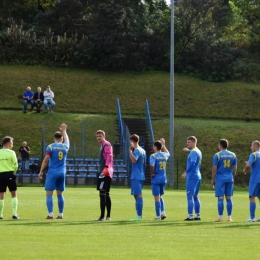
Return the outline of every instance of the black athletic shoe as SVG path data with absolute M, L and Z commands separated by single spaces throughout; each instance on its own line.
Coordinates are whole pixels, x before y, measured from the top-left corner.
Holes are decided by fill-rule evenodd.
M 20 219 L 18 215 L 14 215 L 13 214 L 12 219 Z
M 202 219 L 199 217 L 195 217 L 194 220 L 196 221 L 200 221 Z
M 99 218 L 94 221 L 104 221 L 104 218 L 99 217 Z
M 188 218 L 184 219 L 184 221 L 193 221 L 195 219 L 191 218 Z
M 164 220 L 166 217 L 166 215 L 164 214 L 161 215 L 161 220 Z
M 3 216 L 0 216 L 0 219 L 3 219 Z

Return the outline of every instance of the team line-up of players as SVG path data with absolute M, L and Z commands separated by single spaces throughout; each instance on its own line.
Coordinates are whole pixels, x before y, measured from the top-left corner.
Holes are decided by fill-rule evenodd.
M 60 124 L 60 131 L 54 132 L 54 143 L 47 146 L 45 156 L 42 162 L 38 178 L 42 179 L 44 169 L 48 166 L 45 184 L 46 196 L 46 204 L 48 212 L 46 219 L 53 219 L 53 192 L 55 189 L 57 193 L 59 214 L 56 219 L 63 219 L 64 201 L 63 192 L 65 188 L 66 164 L 66 159 L 70 145 L 67 130 L 67 124 Z M 218 217 L 214 222 L 223 222 L 224 196 L 226 200 L 227 216 L 227 222 L 233 222 L 231 217 L 233 205 L 232 200 L 234 184 L 234 179 L 237 169 L 237 158 L 235 154 L 228 150 L 228 141 L 225 139 L 221 139 L 218 144 L 219 152 L 214 155 L 213 159 L 212 178 L 212 185 L 215 190 L 215 195 L 218 199 L 217 205 L 218 211 Z M 187 158 L 186 168 L 181 178 L 186 180 L 187 206 L 188 216 L 184 221 L 200 221 L 200 201 L 198 196 L 201 182 L 201 175 L 200 170 L 202 158 L 202 154 L 197 145 L 197 140 L 195 136 L 191 136 L 187 138 L 187 148 L 182 149 L 188 153 Z M 110 186 L 113 175 L 113 150 L 111 144 L 105 138 L 105 133 L 102 129 L 95 132 L 97 141 L 100 145 L 100 174 L 97 179 L 97 190 L 99 191 L 100 205 L 100 215 L 95 221 L 111 220 L 111 209 Z M 152 193 L 155 200 L 155 221 L 160 221 L 166 218 L 165 206 L 163 197 L 167 181 L 166 170 L 166 163 L 170 155 L 168 150 L 165 145 L 165 140 L 162 138 L 154 142 L 153 147 L 154 153 L 149 156 Z M 17 188 L 15 172 L 18 170 L 18 164 L 15 152 L 12 150 L 13 146 L 13 138 L 9 136 L 5 136 L 2 140 L 2 148 L 0 151 L 0 219 L 3 219 L 4 198 L 7 186 L 12 196 L 12 202 L 13 219 L 19 219 L 17 212 L 18 199 L 17 198 Z M 143 148 L 139 146 L 139 136 L 133 133 L 130 137 L 129 157 L 132 164 L 131 179 L 131 195 L 133 195 L 135 200 L 136 216 L 129 221 L 142 221 L 143 202 L 142 191 L 145 175 L 146 153 Z M 251 222 L 260 221 L 260 219 L 255 220 L 255 214 L 256 206 L 255 197 L 260 198 L 260 141 L 254 141 L 251 146 L 252 153 L 251 153 L 243 171 L 246 175 L 247 170 L 251 169 L 249 188 L 250 212 L 250 217 L 246 222 Z

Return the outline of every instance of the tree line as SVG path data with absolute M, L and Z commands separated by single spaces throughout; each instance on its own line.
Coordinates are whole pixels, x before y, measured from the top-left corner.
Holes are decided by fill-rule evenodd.
M 169 71 L 170 63 L 170 36 L 171 6 L 167 5 L 165 0 L 29 0 L 2 0 L 0 4 L 0 63 L 7 64 L 18 63 L 32 65 L 46 65 L 109 70 L 132 70 L 136 71 L 157 70 Z M 218 82 L 235 79 L 258 81 L 260 77 L 260 0 L 178 0 L 178 4 L 174 6 L 174 54 L 175 72 L 184 73 L 201 78 L 205 80 Z

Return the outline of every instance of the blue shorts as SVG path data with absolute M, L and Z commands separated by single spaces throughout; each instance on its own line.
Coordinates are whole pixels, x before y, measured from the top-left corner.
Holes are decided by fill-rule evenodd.
M 201 180 L 199 179 L 186 179 L 186 189 L 187 195 L 198 195 L 200 188 Z
M 165 183 L 161 184 L 153 184 L 152 182 L 152 192 L 153 196 L 159 196 L 164 195 L 164 192 L 166 184 Z
M 64 173 L 56 174 L 58 173 L 52 174 L 53 173 L 48 173 L 46 177 L 45 186 L 45 190 L 50 191 L 56 190 L 63 191 L 65 190 L 65 175 Z
M 215 197 L 221 197 L 225 195 L 226 196 L 233 196 L 233 192 L 234 184 L 233 182 L 229 182 L 217 181 L 215 184 Z
M 249 197 L 260 197 L 260 183 L 257 183 L 249 182 Z
M 131 195 L 142 195 L 142 190 L 144 181 L 143 180 L 139 180 L 133 179 L 131 181 Z

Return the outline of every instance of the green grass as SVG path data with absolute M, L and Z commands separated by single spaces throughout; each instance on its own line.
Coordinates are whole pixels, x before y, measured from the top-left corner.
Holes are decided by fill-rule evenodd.
M 58 128 L 61 122 L 66 122 L 68 125 L 68 132 L 71 143 L 71 148 L 69 152 L 69 158 L 75 154 L 78 157 L 82 156 L 82 120 L 85 119 L 85 157 L 99 158 L 99 146 L 96 140 L 95 135 L 96 130 L 103 129 L 106 131 L 107 139 L 113 144 L 118 139 L 116 121 L 116 115 L 79 114 L 65 113 L 54 113 L 50 115 L 31 113 L 25 115 L 21 114 L 16 111 L 0 111 L 1 120 L 5 122 L 0 128 L 0 136 L 9 135 L 15 137 L 14 146 L 14 150 L 18 151 L 22 141 L 26 140 L 31 149 L 32 156 L 37 156 L 41 157 L 41 149 L 42 121 L 44 118 L 45 132 L 45 140 L 47 144 L 53 142 L 53 134 Z M 260 122 L 254 121 L 248 122 L 236 120 L 190 119 L 186 118 L 175 118 L 175 139 L 174 143 L 175 167 L 175 176 L 177 176 L 177 158 L 178 160 L 178 171 L 179 175 L 183 172 L 186 162 L 186 155 L 182 150 L 186 145 L 186 138 L 191 135 L 195 135 L 198 139 L 198 146 L 203 153 L 202 172 L 205 183 L 207 183 L 211 176 L 212 160 L 214 153 L 218 151 L 217 143 L 220 138 L 225 138 L 229 140 L 230 144 L 229 149 L 237 154 L 238 158 L 238 173 L 236 180 L 243 186 L 247 185 L 249 176 L 245 176 L 242 172 L 244 165 L 244 161 L 247 160 L 250 153 L 250 145 L 253 140 L 259 139 L 258 130 L 260 126 Z M 169 144 L 169 118 L 162 118 L 157 120 L 153 120 L 153 126 L 156 139 L 164 137 Z M 184 186 L 184 182 L 179 181 L 180 188 Z
M 99 200 L 98 193 L 93 187 L 81 188 L 68 188 L 64 194 L 66 202 L 64 220 L 46 220 L 45 192 L 42 187 L 18 187 L 19 205 L 18 212 L 22 218 L 18 221 L 11 220 L 10 194 L 6 194 L 4 213 L 4 218 L 1 222 L 1 259 L 74 259 L 78 258 L 85 259 L 198 259 L 257 259 L 259 255 L 258 249 L 259 231 L 259 223 L 244 223 L 249 216 L 248 207 L 248 195 L 246 191 L 236 191 L 233 198 L 234 203 L 233 218 L 234 222 L 213 223 L 213 221 L 217 216 L 217 204 L 213 191 L 203 191 L 199 194 L 202 205 L 201 213 L 202 221 L 189 223 L 182 221 L 186 216 L 186 196 L 184 190 L 174 191 L 170 189 L 166 190 L 165 198 L 167 218 L 161 222 L 151 221 L 155 215 L 153 198 L 150 189 L 144 189 L 144 202 L 143 221 L 139 223 L 132 223 L 128 220 L 135 216 L 134 205 L 134 200 L 127 188 L 111 188 L 112 206 L 112 221 L 100 222 L 92 221 L 99 216 Z M 54 212 L 57 216 L 57 208 L 56 197 L 54 197 Z M 258 208 L 255 216 L 260 217 Z M 223 217 L 226 219 L 226 210 Z
M 71 148 L 68 156 L 82 156 L 82 119 L 86 122 L 85 134 L 85 157 L 99 157 L 99 150 L 94 134 L 96 130 L 101 129 L 105 130 L 107 139 L 113 144 L 119 139 L 117 132 L 116 118 L 116 98 L 120 98 L 122 113 L 123 117 L 145 117 L 145 99 L 149 100 L 151 116 L 153 120 L 153 126 L 156 139 L 163 136 L 169 144 L 169 74 L 164 72 L 149 72 L 143 73 L 125 72 L 115 73 L 46 67 L 14 66 L 8 66 L 0 65 L 0 87 L 2 91 L 0 97 L 0 136 L 10 135 L 15 138 L 14 150 L 17 151 L 23 141 L 26 140 L 31 149 L 32 156 L 41 156 L 42 124 L 44 119 L 45 131 L 45 140 L 47 144 L 53 142 L 53 134 L 62 122 L 67 123 L 69 127 L 68 131 L 71 143 Z M 260 86 L 241 82 L 211 83 L 182 75 L 175 75 L 175 119 L 174 158 L 179 160 L 179 174 L 184 170 L 186 157 L 182 150 L 185 145 L 187 136 L 194 135 L 198 138 L 198 146 L 203 152 L 202 170 L 204 181 L 208 181 L 211 173 L 212 157 L 217 150 L 217 143 L 220 138 L 227 138 L 230 143 L 230 149 L 238 155 L 239 162 L 237 179 L 245 187 L 248 182 L 248 178 L 241 174 L 244 163 L 247 159 L 250 152 L 250 145 L 253 140 L 258 139 L 260 106 L 259 105 Z M 17 99 L 17 95 L 22 93 L 29 84 L 34 91 L 40 85 L 44 89 L 49 84 L 55 93 L 56 106 L 53 114 L 22 113 L 22 100 Z
M 147 72 L 143 73 L 127 72 L 104 72 L 35 66 L 12 66 L 0 65 L 0 86 L 2 90 L 0 98 L 0 109 L 11 109 L 22 110 L 22 101 L 17 99 L 17 95 L 21 95 L 29 84 L 35 92 L 38 86 L 42 86 L 43 90 L 50 85 L 55 94 L 55 101 L 58 103 L 54 111 L 66 113 L 79 113 L 116 114 L 116 98 L 120 98 L 123 115 L 129 115 L 144 116 L 145 99 L 149 100 L 151 115 L 155 117 L 169 116 L 170 110 L 169 99 L 170 87 L 170 74 L 163 72 Z M 260 108 L 258 100 L 260 95 L 260 85 L 239 82 L 211 83 L 183 75 L 175 74 L 175 117 L 207 118 L 259 120 Z

